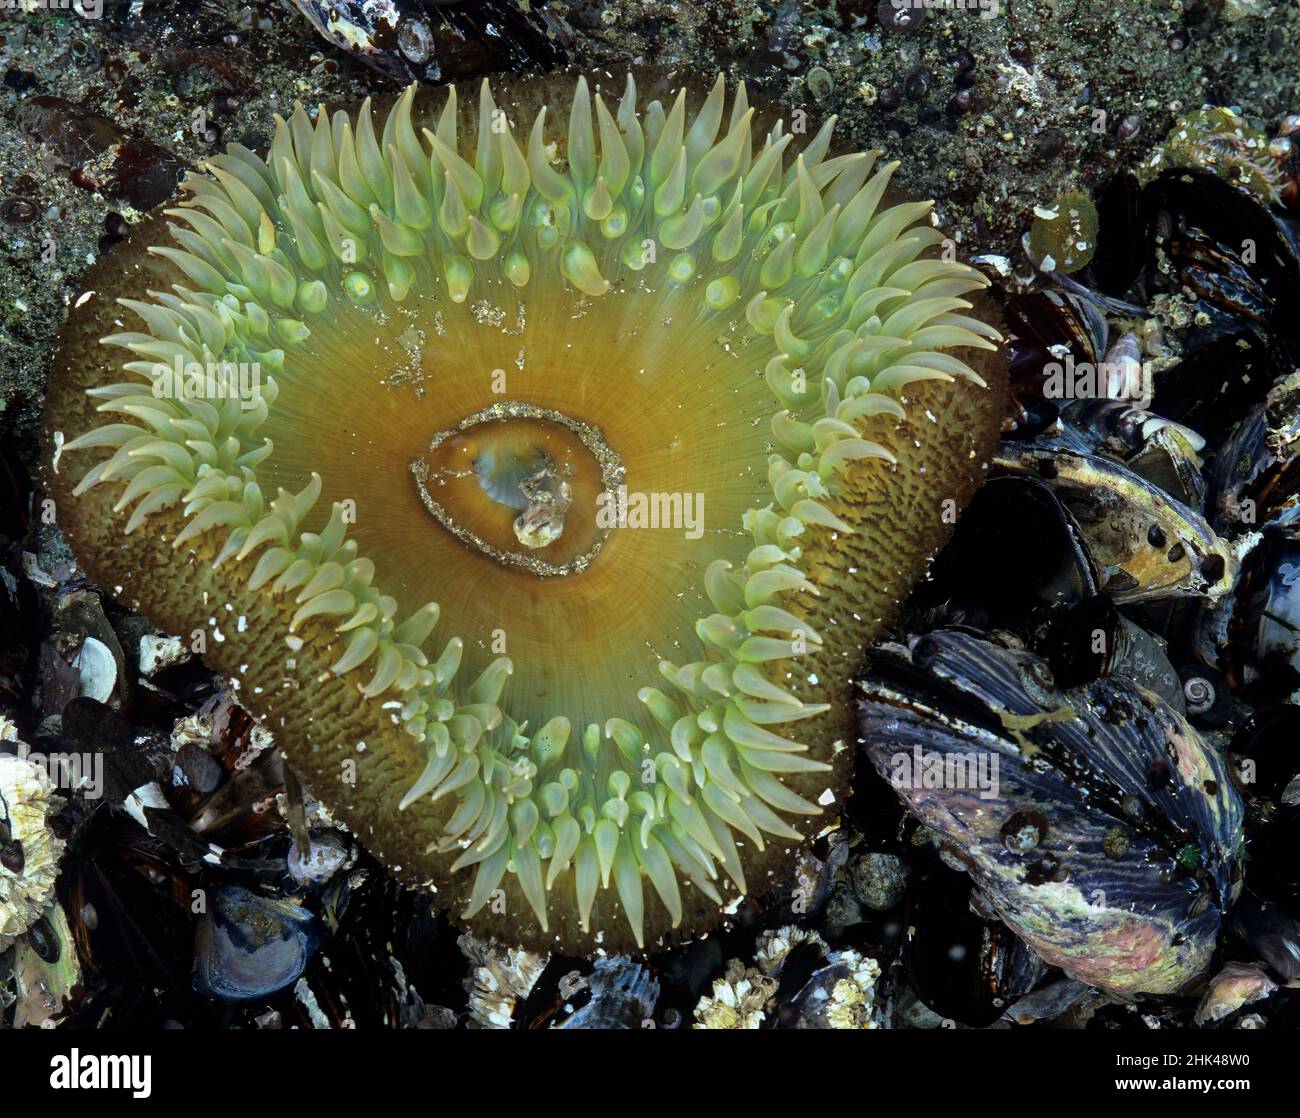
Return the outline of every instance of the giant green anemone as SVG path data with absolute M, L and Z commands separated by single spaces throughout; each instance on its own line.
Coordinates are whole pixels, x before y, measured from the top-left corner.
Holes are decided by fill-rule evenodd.
M 280 119 L 265 158 L 235 144 L 185 184 L 186 197 L 95 268 L 65 330 L 49 394 L 50 483 L 62 527 L 88 571 L 121 600 L 175 632 L 205 631 L 208 658 L 273 733 L 311 790 L 404 880 L 428 889 L 477 929 L 519 943 L 577 951 L 654 943 L 709 928 L 746 895 L 774 885 L 805 838 L 828 825 L 853 752 L 849 680 L 978 483 L 996 435 L 1004 373 L 979 274 L 953 258 L 924 203 L 893 203 L 877 152 L 834 153 L 832 120 L 802 136 L 721 80 L 700 91 L 651 76 L 614 90 L 606 77 L 485 81 L 475 107 L 408 88 L 378 125 L 370 107 Z

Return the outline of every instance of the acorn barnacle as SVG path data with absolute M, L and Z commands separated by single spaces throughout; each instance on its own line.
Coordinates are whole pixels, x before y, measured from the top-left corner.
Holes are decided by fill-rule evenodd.
M 0 753 L 0 951 L 6 950 L 39 919 L 53 897 L 63 841 L 56 836 L 49 825 L 59 801 L 53 798 L 53 786 L 46 770 L 23 757 Z M 12 740 L 11 726 L 0 717 L 0 740 Z
M 956 260 L 925 203 L 894 201 L 878 154 L 833 149 L 833 120 L 803 136 L 737 88 L 604 75 L 483 82 L 476 100 L 407 89 L 388 110 L 294 111 L 263 158 L 236 144 L 186 183 L 183 198 L 95 271 L 65 330 L 48 398 L 52 486 L 61 525 L 88 571 L 122 600 L 176 633 L 204 632 L 208 658 L 274 734 L 298 773 L 379 858 L 485 935 L 540 948 L 649 945 L 709 928 L 745 895 L 774 885 L 804 838 L 825 826 L 852 755 L 849 679 L 978 484 L 997 434 L 1005 367 L 980 274 Z

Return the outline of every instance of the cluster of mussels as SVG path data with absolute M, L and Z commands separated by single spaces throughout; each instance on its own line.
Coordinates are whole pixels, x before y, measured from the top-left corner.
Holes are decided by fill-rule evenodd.
M 913 875 L 912 925 L 927 921 L 903 952 L 915 995 L 940 1014 L 978 1024 L 1075 1012 L 1089 987 L 1128 996 L 1158 991 L 1200 997 L 1197 1022 L 1218 1021 L 1295 979 L 1296 700 L 1300 685 L 1300 260 L 1294 218 L 1195 166 L 1161 173 L 1145 186 L 1119 178 L 1100 197 L 1097 255 L 1072 275 L 1018 272 L 1006 258 L 990 258 L 1012 335 L 1012 398 L 994 471 L 910 604 L 906 638 L 878 647 L 860 702 L 864 748 L 879 773 L 920 821 L 893 833 L 871 824 L 878 848 L 917 862 L 918 845 L 939 862 Z M 953 963 L 951 941 L 972 937 L 966 963 Z M 1018 1019 L 1010 1007 L 1027 997 L 1034 1015 Z

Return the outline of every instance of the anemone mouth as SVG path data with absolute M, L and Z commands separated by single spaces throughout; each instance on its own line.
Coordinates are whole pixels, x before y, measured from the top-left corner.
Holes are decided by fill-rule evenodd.
M 574 575 L 587 569 L 621 519 L 618 495 L 626 492 L 624 464 L 596 427 L 552 409 L 516 400 L 486 407 L 432 438 L 427 453 L 411 460 L 410 467 L 422 501 L 436 521 L 465 545 L 507 566 L 529 571 L 540 578 Z
M 482 87 L 476 107 L 407 90 L 377 127 L 369 108 L 281 120 L 266 160 L 233 145 L 176 209 L 138 229 L 125 256 L 100 264 L 65 330 L 47 407 L 55 454 L 48 477 L 66 534 L 89 571 L 120 598 L 175 631 L 207 630 L 209 653 L 315 790 L 396 873 L 437 893 L 487 932 L 541 947 L 637 946 L 706 928 L 780 871 L 838 793 L 851 750 L 851 675 L 979 481 L 996 437 L 1004 370 L 978 272 L 941 256 L 925 203 L 891 203 L 876 153 L 831 154 L 832 121 L 802 144 L 737 89 L 728 104 L 723 80 L 696 94 L 652 78 L 665 99 L 640 103 L 632 77 L 607 107 L 599 80 L 546 78 Z

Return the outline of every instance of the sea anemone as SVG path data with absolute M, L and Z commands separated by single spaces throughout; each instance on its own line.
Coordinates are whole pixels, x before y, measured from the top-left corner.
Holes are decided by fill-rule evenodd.
M 1086 194 L 1069 192 L 1058 197 L 1047 207 L 1035 207 L 1035 217 L 1028 236 L 1028 252 L 1035 264 L 1044 271 L 1070 275 L 1081 270 L 1090 262 L 1095 251 L 1098 228 L 1098 212 Z
M 599 77 L 483 82 L 476 107 L 406 89 L 378 128 L 370 107 L 280 119 L 265 159 L 236 144 L 187 181 L 188 199 L 138 228 L 128 247 L 96 267 L 66 326 L 48 398 L 53 490 L 62 528 L 88 571 L 117 597 L 187 639 L 199 628 L 208 658 L 270 730 L 313 791 L 403 880 L 435 891 L 480 933 L 545 949 L 643 945 L 711 927 L 747 893 L 770 886 L 843 786 L 852 751 L 851 676 L 980 481 L 996 437 L 1005 375 L 981 275 L 958 261 L 923 201 L 892 204 L 877 152 L 832 153 L 833 117 L 806 140 L 736 88 L 728 113 L 723 79 L 701 91 L 641 75 L 607 103 Z
M 1265 203 L 1279 202 L 1282 177 L 1270 156 L 1267 137 L 1230 108 L 1207 106 L 1181 116 L 1145 167 L 1151 171 L 1187 167 L 1201 168 L 1217 175 L 1238 188 L 1254 195 Z

